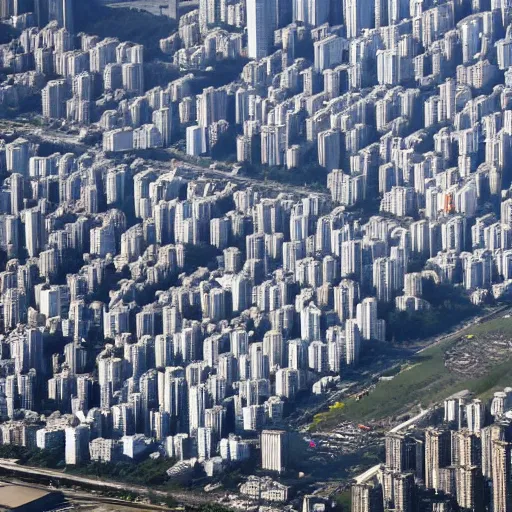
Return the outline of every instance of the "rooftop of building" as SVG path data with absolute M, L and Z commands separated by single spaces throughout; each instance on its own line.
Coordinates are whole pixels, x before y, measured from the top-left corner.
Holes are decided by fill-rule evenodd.
M 21 507 L 26 506 L 36 501 L 49 496 L 52 492 L 36 488 L 18 485 L 9 484 L 0 486 L 0 510 L 7 509 L 5 510 L 18 509 Z

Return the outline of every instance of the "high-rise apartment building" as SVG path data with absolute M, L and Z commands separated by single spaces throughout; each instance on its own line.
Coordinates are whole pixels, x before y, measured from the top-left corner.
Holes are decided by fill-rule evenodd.
M 268 55 L 272 42 L 273 31 L 275 27 L 276 14 L 275 12 L 276 2 L 269 0 L 247 0 L 247 22 L 248 44 L 248 57 L 254 59 L 259 60 Z
M 498 440 L 492 441 L 492 449 L 493 453 L 492 464 L 493 506 L 493 510 L 497 511 L 510 512 L 512 509 L 512 477 L 511 461 L 512 453 L 511 444 L 507 442 Z
M 286 469 L 289 453 L 289 433 L 281 430 L 263 430 L 260 437 L 262 462 L 262 469 L 279 473 L 281 473 Z

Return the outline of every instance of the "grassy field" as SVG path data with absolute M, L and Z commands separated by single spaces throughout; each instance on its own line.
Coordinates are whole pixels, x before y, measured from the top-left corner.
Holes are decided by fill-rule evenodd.
M 471 378 L 466 378 L 451 371 L 445 364 L 445 354 L 461 339 L 457 338 L 450 338 L 414 356 L 402 366 L 401 372 L 391 380 L 379 382 L 370 394 L 358 401 L 352 398 L 344 401 L 344 407 L 333 408 L 327 412 L 316 415 L 313 424 L 315 428 L 323 429 L 334 427 L 342 418 L 359 422 L 365 422 L 399 416 L 415 407 L 426 407 L 464 389 L 472 391 L 475 395 L 484 399 L 489 399 L 494 391 L 512 384 L 512 353 L 484 373 Z M 472 343 L 485 343 L 488 338 L 496 335 L 512 337 L 512 319 L 500 318 L 473 327 L 464 335 L 472 337 Z
M 337 494 L 333 497 L 339 510 L 342 512 L 350 512 L 352 503 L 351 496 L 351 490 L 349 489 Z

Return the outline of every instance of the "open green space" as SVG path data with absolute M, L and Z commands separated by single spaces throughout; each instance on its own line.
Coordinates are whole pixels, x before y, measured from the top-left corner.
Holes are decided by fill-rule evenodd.
M 386 319 L 386 339 L 407 345 L 413 342 L 439 335 L 456 326 L 471 317 L 479 313 L 479 308 L 471 303 L 468 295 L 462 288 L 446 284 L 436 284 L 430 279 L 423 279 L 423 288 L 422 297 L 432 306 L 427 310 L 411 312 L 398 311 L 390 305 L 380 304 L 380 317 Z
M 340 512 L 350 512 L 352 503 L 351 494 L 351 488 L 343 491 L 333 496 L 333 498 L 336 504 L 337 508 Z
M 467 389 L 477 397 L 488 400 L 494 391 L 512 384 L 512 353 L 497 364 L 489 368 L 483 373 L 476 373 L 474 377 L 468 378 L 454 372 L 446 366 L 446 353 L 463 339 L 472 339 L 472 343 L 487 343 L 489 338 L 495 336 L 512 337 L 512 318 L 499 318 L 470 328 L 463 336 L 448 339 L 415 355 L 402 365 L 401 371 L 391 380 L 378 382 L 371 392 L 357 401 L 353 396 L 346 400 L 341 407 L 331 407 L 329 411 L 316 415 L 311 428 L 324 430 L 333 427 L 342 420 L 350 420 L 363 423 L 398 416 L 409 411 L 414 407 L 425 408 L 459 391 Z

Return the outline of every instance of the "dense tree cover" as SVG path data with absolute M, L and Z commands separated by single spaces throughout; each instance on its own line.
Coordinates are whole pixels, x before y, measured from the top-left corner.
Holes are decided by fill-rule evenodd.
M 91 476 L 125 482 L 140 485 L 162 485 L 167 479 L 166 471 L 174 464 L 173 460 L 161 457 L 156 459 L 148 458 L 138 462 L 128 458 L 124 457 L 122 461 L 108 463 L 100 462 L 92 462 L 83 466 L 72 468 L 72 472 L 87 476 Z
M 6 445 L 0 445 L 0 458 L 13 459 L 17 459 L 20 464 L 38 467 L 49 468 L 56 468 L 64 465 L 63 456 L 63 450 L 59 448 L 42 450 L 36 449 L 30 449 L 22 446 Z
M 63 250 L 62 258 L 62 262 L 59 266 L 56 275 L 52 277 L 51 282 L 53 284 L 66 284 L 66 276 L 69 274 L 77 274 L 84 264 L 85 264 L 83 260 L 83 254 L 76 249 L 72 248 L 67 248 Z
M 20 104 L 10 104 L 6 102 L 0 104 L 0 118 L 10 119 L 14 119 L 21 114 L 32 112 L 40 112 L 42 108 L 41 94 L 35 93 L 24 97 Z M 0 82 L 3 82 L 7 78 L 6 74 L 12 74 L 13 70 L 9 68 L 2 68 L 0 71 Z
M 216 216 L 221 217 L 226 214 L 230 211 L 235 209 L 235 203 L 232 195 L 224 196 L 217 200 L 215 206 Z
M 44 157 L 48 157 L 56 153 L 64 154 L 68 152 L 74 152 L 74 145 L 66 144 L 59 142 L 60 143 L 51 142 L 47 140 L 37 140 L 38 146 L 38 156 Z
M 326 189 L 328 171 L 323 167 L 316 163 L 310 163 L 302 165 L 298 168 L 290 169 L 274 166 L 270 167 L 246 162 L 242 164 L 242 173 L 248 176 L 288 184 L 299 186 L 307 186 L 320 189 Z
M 226 32 L 235 33 L 243 33 L 244 31 L 244 27 L 237 27 L 233 25 L 230 25 L 221 21 L 219 21 L 215 23 L 208 23 L 208 28 L 209 30 L 213 30 L 217 28 L 220 29 L 228 31 Z
M 78 467 L 67 467 L 65 471 L 84 476 L 110 479 L 137 485 L 161 485 L 167 481 L 166 470 L 176 462 L 172 459 L 164 458 L 153 459 L 148 458 L 140 462 L 125 457 L 123 461 L 112 463 L 91 462 L 86 465 Z M 17 459 L 20 465 L 24 465 L 52 469 L 63 468 L 65 464 L 62 448 L 46 450 L 30 449 L 25 447 L 12 445 L 0 445 L 0 458 Z M 149 497 L 152 503 L 164 502 L 169 506 L 176 506 L 177 502 L 172 497 L 164 498 L 149 493 Z M 132 493 L 121 497 L 132 502 L 138 495 Z
M 142 485 L 156 485 L 163 484 L 167 479 L 166 471 L 174 464 L 174 460 L 162 457 L 155 459 L 147 458 L 139 462 L 124 456 L 123 461 L 108 463 L 94 462 L 78 467 L 68 468 L 71 472 L 87 476 L 92 476 Z M 64 466 L 62 449 L 41 450 L 11 445 L 0 445 L 0 458 L 18 459 L 20 464 L 38 467 L 55 468 Z
M 143 290 L 139 290 L 135 299 L 136 304 L 141 307 L 150 303 L 155 300 L 155 293 L 160 290 L 164 290 L 177 285 L 178 283 L 176 274 L 172 274 L 164 279 L 160 279 L 158 283 L 150 284 L 146 283 Z
M 9 77 L 7 76 L 13 72 L 10 68 L 0 67 L 0 83 L 3 83 Z M 8 117 L 3 114 L 7 110 L 4 106 L 0 106 L 0 115 L 3 117 Z
M 9 260 L 7 252 L 2 249 L 0 249 L 0 272 L 1 272 L 5 271 L 6 265 Z
M 328 171 L 323 167 L 316 163 L 310 163 L 291 170 L 281 167 L 271 167 L 265 174 L 265 178 L 274 181 L 300 186 L 308 186 L 320 189 L 326 188 Z
M 0 23 L 0 44 L 6 44 L 11 42 L 11 41 L 19 36 L 21 32 L 17 29 L 8 24 L 4 23 Z
M 233 125 L 229 125 L 228 130 L 220 135 L 217 142 L 211 149 L 211 155 L 212 159 L 217 160 L 221 160 L 229 162 L 236 162 L 236 138 L 237 134 L 236 129 Z
M 217 264 L 216 257 L 222 254 L 222 251 L 211 245 L 202 243 L 198 245 L 186 244 L 185 247 L 185 271 L 188 273 L 194 272 L 199 267 L 206 267 L 212 270 L 217 268 Z
M 116 37 L 123 41 L 131 41 L 144 45 L 145 59 L 148 61 L 161 55 L 159 44 L 160 39 L 167 37 L 177 29 L 177 25 L 175 21 L 165 16 L 156 16 L 144 10 L 121 8 L 112 8 L 102 5 L 96 0 L 76 2 L 76 8 L 77 32 L 81 31 L 103 37 Z
M 410 313 L 399 311 L 390 307 L 382 312 L 387 324 L 387 339 L 402 343 L 438 335 L 477 313 L 479 308 L 472 304 L 462 288 L 444 284 L 436 285 L 433 280 L 425 279 L 423 283 L 423 298 L 431 304 L 431 310 Z
M 70 340 L 62 335 L 62 331 L 58 331 L 54 333 L 50 333 L 49 331 L 44 331 L 43 333 L 44 343 L 43 341 L 44 359 L 45 361 L 50 360 L 52 354 L 56 353 L 60 353 L 63 351 L 64 347 Z
M 314 61 L 314 48 L 312 40 L 309 33 L 301 39 L 296 42 L 295 53 L 295 58 L 304 58 L 312 62 Z
M 145 64 L 144 68 L 145 88 L 147 89 L 151 89 L 158 86 L 166 87 L 171 81 L 175 80 L 181 76 L 178 68 L 175 66 L 169 63 L 158 61 L 153 61 Z
M 242 174 L 255 178 L 275 181 L 297 186 L 308 186 L 315 189 L 321 190 L 325 190 L 327 183 L 327 178 L 329 171 L 318 163 L 318 154 L 316 145 L 311 145 L 304 150 L 301 159 L 301 165 L 297 168 L 293 168 L 289 169 L 283 166 L 269 166 L 258 163 L 261 156 L 261 136 L 254 136 L 252 142 L 252 163 L 246 162 L 242 164 Z
M 88 302 L 99 301 L 109 304 L 110 300 L 110 291 L 118 289 L 118 284 L 121 279 L 130 278 L 129 269 L 128 271 L 125 267 L 122 272 L 117 272 L 114 263 L 109 263 L 105 268 L 103 279 L 95 291 L 87 296 Z
M 235 59 L 226 59 L 217 61 L 213 63 L 215 69 L 207 70 L 195 70 L 194 72 L 195 78 L 192 84 L 192 94 L 201 94 L 204 88 L 211 86 L 216 87 L 220 87 L 228 84 L 238 79 L 245 65 L 250 60 L 244 57 L 239 57 Z

